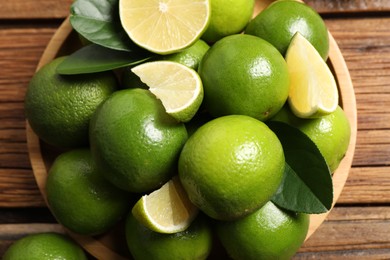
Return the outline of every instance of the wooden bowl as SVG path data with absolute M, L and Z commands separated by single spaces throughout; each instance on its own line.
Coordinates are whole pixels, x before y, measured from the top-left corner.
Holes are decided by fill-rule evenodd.
M 328 63 L 334 74 L 339 87 L 340 101 L 340 105 L 345 112 L 350 122 L 351 128 L 351 138 L 348 150 L 344 158 L 333 176 L 334 194 L 333 206 L 335 204 L 340 195 L 348 176 L 352 162 L 356 143 L 357 125 L 356 103 L 354 91 L 347 66 L 337 44 L 330 33 L 330 49 Z M 119 223 L 118 228 L 106 234 L 95 237 L 83 236 L 75 234 L 65 229 L 63 230 L 80 244 L 85 250 L 98 259 L 128 259 L 129 255 L 127 251 L 122 227 Z M 45 186 L 48 171 L 55 158 L 59 152 L 44 143 L 35 135 L 27 121 L 26 125 L 27 139 L 29 155 L 36 181 L 44 199 L 46 200 Z M 37 70 L 55 58 L 62 55 L 70 54 L 80 46 L 77 34 L 73 31 L 68 17 L 55 33 L 44 52 L 37 66 Z M 310 227 L 306 238 L 307 240 L 322 223 L 330 212 L 310 216 Z M 272 0 L 264 0 L 262 1 L 257 1 L 254 15 L 261 11 Z

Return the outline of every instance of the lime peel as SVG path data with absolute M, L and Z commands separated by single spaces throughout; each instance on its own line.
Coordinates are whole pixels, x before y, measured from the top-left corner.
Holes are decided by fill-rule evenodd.
M 168 61 L 155 61 L 153 62 L 148 62 L 137 66 L 132 69 L 133 73 L 140 77 L 141 81 L 147 85 L 152 93 L 159 99 L 160 99 L 167 113 L 179 121 L 183 122 L 187 122 L 191 120 L 198 110 L 203 100 L 204 95 L 202 82 L 197 72 L 194 70 L 186 66 L 176 62 Z
M 165 184 L 159 189 L 147 195 L 142 196 L 134 206 L 132 210 L 133 216 L 142 224 L 151 230 L 156 232 L 170 234 L 180 232 L 187 229 L 198 214 L 198 208 L 192 204 L 182 186 L 178 177 L 176 176 Z
M 329 114 L 335 111 L 338 105 L 338 91 L 336 81 L 329 67 L 315 48 L 306 38 L 299 33 L 296 33 L 293 38 L 286 53 L 286 60 L 289 72 L 290 80 L 290 86 L 288 102 L 293 113 L 297 116 L 303 118 L 311 118 L 318 117 Z

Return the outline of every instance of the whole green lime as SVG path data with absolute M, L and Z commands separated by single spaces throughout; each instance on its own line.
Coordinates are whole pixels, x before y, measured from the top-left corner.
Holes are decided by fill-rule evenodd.
M 161 102 L 148 90 L 140 89 L 124 89 L 116 92 L 105 101 L 98 109 L 91 120 L 90 129 L 90 139 L 92 154 L 100 172 L 110 181 L 118 187 L 133 192 L 146 192 L 154 190 L 170 179 L 176 173 L 177 161 L 181 150 L 188 137 L 184 124 L 177 121 L 167 114 Z
M 203 57 L 210 47 L 207 43 L 200 39 L 189 47 L 179 52 L 167 55 L 158 55 L 151 60 L 165 60 L 177 62 L 195 70 L 197 70 L 200 62 Z M 140 80 L 140 79 L 136 74 L 131 71 L 132 67 L 128 67 L 123 70 L 122 76 L 122 87 L 127 88 L 141 88 L 148 89 L 148 86 Z
M 280 260 L 285 259 L 290 259 L 298 250 L 304 241 L 308 231 L 309 223 L 309 215 L 300 213 L 290 212 L 279 208 L 270 201 L 257 211 L 247 216 L 235 221 L 227 222 L 219 222 L 217 225 L 217 234 L 222 244 L 230 256 L 234 259 L 256 260 L 267 259 L 276 259 Z
M 257 36 L 273 44 L 284 56 L 294 34 L 298 32 L 308 40 L 315 47 L 322 57 L 326 60 L 328 56 L 329 48 L 329 38 L 327 28 L 322 18 L 316 11 L 306 4 L 295 0 L 279 0 L 272 3 L 265 9 L 261 12 L 250 22 L 245 30 L 245 33 Z
M 25 98 L 25 110 L 28 121 L 35 133 L 44 141 L 52 145 L 65 148 L 73 148 L 88 145 L 88 129 L 89 121 L 97 106 L 116 90 L 117 82 L 113 73 L 107 72 L 83 75 L 59 75 L 56 71 L 57 66 L 66 58 L 61 57 L 52 61 L 44 66 L 34 75 L 29 84 Z
M 87 260 L 87 257 L 82 248 L 74 242 L 64 235 L 56 233 L 38 233 L 34 234 L 28 235 L 18 240 L 13 244 L 9 247 L 3 256 L 2 260 L 22 260 L 26 259 L 31 260 L 51 260 L 56 259 L 73 260 Z
M 285 60 L 275 47 L 264 40 L 254 36 L 241 34 L 228 36 L 215 43 L 205 55 L 200 64 L 198 71 L 203 83 L 204 91 L 204 107 L 215 117 L 232 114 L 248 115 L 263 121 L 274 115 L 283 105 L 287 99 L 289 88 L 289 77 Z
M 343 110 L 339 105 L 336 110 L 336 111 L 328 115 L 313 119 L 304 119 L 296 117 L 286 104 L 271 120 L 284 122 L 299 129 L 309 137 L 317 146 L 323 156 L 329 167 L 331 172 L 335 171 L 344 157 L 349 145 L 351 133 L 351 129 L 348 118 Z
M 77 149 L 62 154 L 57 157 L 49 171 L 46 186 L 47 198 L 49 206 L 53 214 L 60 223 L 77 234 L 92 235 L 100 234 L 106 231 L 123 218 L 130 208 L 130 198 L 129 194 L 119 189 L 110 183 L 102 176 L 98 172 L 92 160 L 91 152 L 87 149 Z
M 239 33 L 243 31 L 252 17 L 254 9 L 255 0 L 210 0 L 211 8 L 211 15 L 209 24 L 206 30 L 201 38 L 208 42 L 215 42 L 226 36 Z
M 126 238 L 129 249 L 132 255 L 135 260 L 142 259 L 158 260 L 173 259 L 207 259 L 207 257 L 210 253 L 212 245 L 212 232 L 204 216 L 198 216 L 190 226 L 184 231 L 172 234 L 165 234 L 152 231 L 141 224 L 136 220 L 132 214 L 129 214 L 126 224 Z
M 196 130 L 186 143 L 179 158 L 179 177 L 191 201 L 210 217 L 223 220 L 237 219 L 254 211 L 266 203 L 278 188 L 284 172 L 285 162 L 283 150 L 279 140 L 273 132 L 262 122 L 249 116 L 237 115 L 230 115 L 211 120 Z

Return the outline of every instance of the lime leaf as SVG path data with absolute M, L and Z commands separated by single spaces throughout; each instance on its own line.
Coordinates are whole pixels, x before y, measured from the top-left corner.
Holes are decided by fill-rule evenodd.
M 57 68 L 57 73 L 64 75 L 79 74 L 92 73 L 111 70 L 131 65 L 134 65 L 145 61 L 151 57 L 150 53 L 143 51 L 141 52 L 138 50 L 134 52 L 129 52 L 121 51 L 110 49 L 94 44 L 90 44 L 78 50 L 66 58 Z
M 281 184 L 272 199 L 274 203 L 283 208 L 296 212 L 301 212 L 309 214 L 316 214 L 323 213 L 331 209 L 333 200 L 333 185 L 331 175 L 329 168 L 320 152 L 314 143 L 302 132 L 296 128 L 281 122 L 272 121 L 267 123 L 270 128 L 278 137 L 283 147 L 286 160 L 286 165 L 283 179 Z
M 131 41 L 122 27 L 120 22 L 118 9 L 119 7 L 119 0 L 109 0 L 105 1 L 97 0 L 77 0 L 71 5 L 70 16 L 70 23 L 75 30 L 89 41 L 107 48 L 126 51 L 131 51 L 134 45 Z

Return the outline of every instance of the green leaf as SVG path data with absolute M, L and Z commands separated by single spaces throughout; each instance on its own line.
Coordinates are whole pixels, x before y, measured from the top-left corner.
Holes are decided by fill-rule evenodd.
M 90 44 L 78 50 L 66 58 L 57 68 L 57 73 L 64 75 L 79 74 L 92 73 L 105 71 L 119 68 L 140 63 L 148 60 L 152 55 L 148 52 L 144 51 L 140 52 L 140 51 L 129 52 L 121 51 L 110 49 L 94 44 Z
M 331 209 L 333 200 L 333 186 L 331 173 L 325 160 L 316 146 L 305 134 L 296 128 L 281 122 L 272 121 L 266 123 L 270 128 L 278 137 L 282 144 L 286 160 L 286 165 L 283 180 L 278 190 L 271 200 L 280 207 L 296 212 L 300 212 L 312 214 L 324 213 Z
M 102 46 L 116 50 L 131 51 L 135 45 L 128 36 L 121 25 L 119 14 L 119 0 L 77 0 L 71 5 L 70 23 L 75 30 L 89 41 Z

